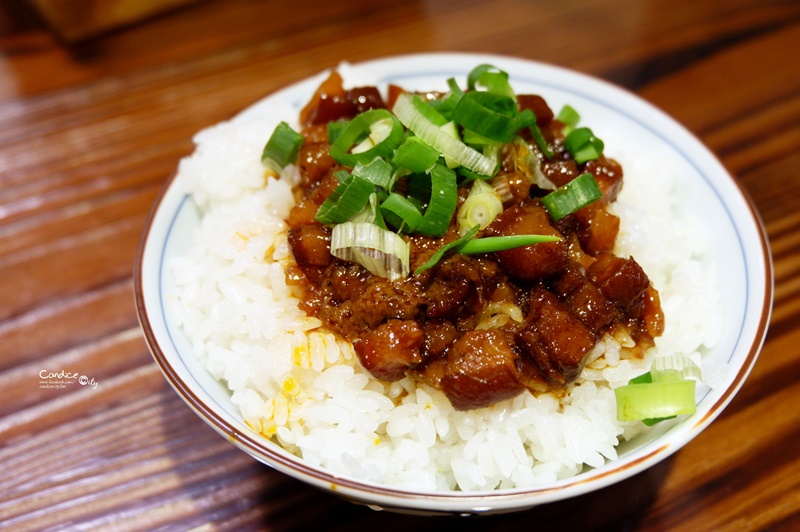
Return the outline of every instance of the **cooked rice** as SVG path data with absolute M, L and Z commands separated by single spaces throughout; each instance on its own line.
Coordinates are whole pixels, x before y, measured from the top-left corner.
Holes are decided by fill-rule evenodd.
M 582 374 L 564 398 L 526 393 L 487 408 L 465 412 L 455 411 L 443 393 L 407 378 L 390 384 L 375 379 L 360 366 L 351 345 L 320 327 L 320 321 L 298 310 L 299 291 L 286 284 L 284 268 L 292 262 L 284 221 L 294 203 L 291 189 L 299 177 L 292 167 L 276 180 L 260 165 L 260 152 L 271 128 L 265 126 L 265 117 L 250 113 L 198 133 L 196 153 L 180 162 L 179 177 L 204 215 L 189 253 L 169 264 L 177 290 L 171 312 L 211 376 L 226 383 L 248 426 L 309 462 L 335 473 L 394 486 L 428 490 L 487 490 L 535 486 L 562 479 L 617 458 L 617 445 L 646 429 L 641 422 L 617 422 L 613 388 L 646 371 L 653 357 L 678 353 L 689 355 L 702 367 L 701 350 L 716 343 L 721 325 L 708 317 L 720 316 L 712 266 L 700 262 L 706 248 L 702 228 L 691 219 L 677 219 L 670 202 L 673 180 L 666 165 L 645 166 L 634 157 L 614 154 L 625 170 L 625 185 L 612 211 L 622 219 L 616 254 L 636 257 L 660 293 L 667 329 L 644 359 L 630 357 L 630 338 L 605 336 L 596 346 Z

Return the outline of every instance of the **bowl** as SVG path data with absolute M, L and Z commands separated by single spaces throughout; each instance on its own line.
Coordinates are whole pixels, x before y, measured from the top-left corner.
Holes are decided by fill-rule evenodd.
M 372 483 L 336 474 L 311 465 L 255 432 L 245 423 L 227 388 L 212 377 L 193 355 L 192 346 L 169 314 L 167 302 L 174 289 L 168 262 L 186 253 L 201 218 L 186 190 L 179 171 L 169 180 L 154 206 L 145 226 L 135 268 L 135 296 L 140 323 L 153 357 L 171 386 L 198 416 L 243 451 L 279 471 L 344 498 L 376 508 L 421 513 L 478 514 L 519 510 L 591 492 L 632 476 L 667 458 L 693 439 L 720 414 L 749 375 L 763 343 L 771 313 L 773 282 L 771 258 L 765 232 L 754 206 L 732 176 L 694 136 L 669 116 L 635 95 L 603 81 L 558 67 L 510 57 L 474 54 L 425 54 L 391 57 L 353 65 L 346 65 L 348 85 L 394 83 L 409 88 L 436 88 L 449 76 L 463 80 L 474 66 L 488 62 L 508 72 L 515 90 L 542 94 L 554 109 L 567 102 L 580 110 L 587 123 L 608 125 L 603 133 L 608 147 L 615 144 L 667 158 L 679 177 L 681 208 L 693 213 L 710 233 L 708 259 L 725 266 L 718 274 L 722 323 L 718 341 L 703 357 L 728 370 L 714 386 L 697 395 L 697 412 L 674 423 L 660 426 L 619 446 L 619 457 L 597 468 L 588 468 L 574 477 L 531 488 L 473 492 L 423 492 Z M 323 72 L 264 98 L 241 113 L 263 113 L 273 108 L 289 108 L 295 116 L 327 74 Z

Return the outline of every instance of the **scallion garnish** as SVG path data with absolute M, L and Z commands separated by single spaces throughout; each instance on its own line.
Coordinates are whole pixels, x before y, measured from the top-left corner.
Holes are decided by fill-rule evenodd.
M 471 90 L 476 90 L 480 86 L 484 87 L 487 91 L 514 99 L 515 94 L 508 80 L 508 74 L 504 71 L 490 64 L 483 64 L 476 67 L 469 73 L 467 78 L 468 88 Z
M 696 412 L 695 395 L 696 380 L 700 379 L 700 368 L 689 358 L 682 355 L 670 355 L 655 358 L 650 371 L 631 379 L 627 385 L 615 389 L 617 404 L 618 419 L 625 421 L 641 419 L 648 426 L 684 414 L 690 414 Z
M 471 240 L 458 249 L 459 253 L 468 255 L 472 254 L 491 253 L 535 244 L 560 241 L 560 237 L 549 235 L 534 235 L 526 234 L 524 235 L 512 235 L 493 237 L 487 237 Z
M 565 216 L 574 212 L 600 198 L 602 194 L 592 174 L 590 173 L 584 173 L 574 179 L 565 185 L 555 190 L 542 198 L 542 203 L 548 211 L 551 217 L 554 221 L 558 221 Z
M 432 107 L 447 120 L 452 120 L 452 113 L 459 100 L 464 94 L 454 78 L 449 78 L 447 82 L 450 92 L 443 98 L 427 102 Z
M 564 146 L 578 164 L 582 164 L 588 161 L 596 159 L 602 154 L 604 147 L 603 141 L 596 137 L 589 128 L 583 127 L 572 130 L 566 137 L 564 141 Z
M 374 224 L 346 222 L 335 225 L 332 230 L 330 253 L 340 259 L 359 263 L 373 274 L 393 281 L 408 276 L 409 272 L 409 260 L 410 246 L 398 234 L 381 228 Z
M 348 177 L 351 173 L 349 171 L 342 169 L 344 170 L 338 170 L 334 172 L 334 177 L 340 182 L 338 183 L 343 183 Z
M 564 135 L 567 135 L 570 131 L 576 127 L 580 120 L 580 116 L 576 110 L 566 103 L 561 109 L 555 118 L 565 126 L 562 131 Z
M 701 380 L 701 372 L 699 367 L 689 357 L 682 355 L 669 355 L 655 358 L 650 371 L 653 382 L 661 382 L 678 380 L 691 378 Z
M 482 180 L 475 180 L 472 185 L 469 193 L 463 204 L 459 207 L 456 218 L 459 234 L 464 235 L 473 227 L 477 224 L 482 229 L 488 226 L 503 210 L 503 205 L 501 199 L 493 187 Z
M 423 219 L 423 215 L 415 205 L 405 197 L 393 192 L 380 204 L 380 211 L 386 221 L 387 221 L 400 232 L 410 233 L 415 231 Z
M 387 190 L 392 189 L 392 184 L 393 170 L 392 165 L 388 163 L 380 157 L 377 157 L 367 164 L 357 163 L 353 169 L 352 174 L 367 180 Z
M 438 151 L 446 158 L 477 173 L 485 175 L 493 175 L 496 170 L 496 162 L 465 144 L 448 132 L 437 126 L 420 113 L 413 104 L 413 99 L 419 97 L 404 92 L 398 97 L 393 107 L 393 111 L 402 123 L 424 142 Z
M 547 159 L 552 159 L 553 153 L 536 121 L 536 117 L 532 110 L 526 109 L 519 114 L 526 119 L 522 122 L 521 127 L 528 127 L 532 137 L 537 146 Z
M 412 101 L 415 108 L 430 122 L 438 127 L 442 126 L 449 121 L 442 115 L 431 105 L 420 97 L 416 96 Z
M 497 142 L 508 143 L 512 141 L 520 128 L 518 117 L 516 101 L 512 98 L 494 93 L 473 91 L 465 94 L 461 99 L 453 112 L 453 120 L 465 128 L 475 132 L 481 136 Z
M 445 234 L 457 207 L 457 180 L 455 172 L 447 167 L 437 163 L 430 172 L 431 188 L 430 197 L 422 219 L 416 229 L 417 233 L 427 236 L 441 237 Z
M 339 224 L 347 221 L 364 208 L 368 201 L 370 196 L 375 190 L 375 185 L 366 179 L 350 174 L 339 184 L 318 209 L 315 219 L 323 224 Z
M 349 123 L 349 120 L 339 120 L 335 121 L 332 121 L 327 124 L 328 140 L 329 144 L 334 144 L 343 131 L 344 131 Z
M 433 167 L 440 156 L 438 151 L 425 143 L 418 137 L 413 136 L 409 136 L 397 149 L 391 163 L 397 166 L 408 169 L 412 172 L 421 173 L 429 172 Z
M 560 237 L 549 235 L 513 235 L 494 237 L 487 237 L 476 239 L 474 237 L 480 229 L 480 225 L 476 225 L 459 238 L 441 247 L 420 267 L 415 270 L 414 275 L 432 267 L 441 260 L 445 253 L 451 250 L 465 255 L 497 252 L 519 247 L 541 243 L 559 241 Z
M 343 165 L 353 167 L 357 163 L 368 164 L 376 157 L 390 157 L 403 138 L 403 128 L 396 116 L 384 109 L 373 109 L 362 113 L 353 118 L 339 135 L 335 142 L 331 145 L 330 154 L 336 161 Z M 356 142 L 366 134 L 368 139 L 355 146 Z
M 422 272 L 435 266 L 443 257 L 448 251 L 459 247 L 470 241 L 476 235 L 480 228 L 478 225 L 476 225 L 459 238 L 441 247 L 421 266 L 414 271 L 414 275 L 417 275 Z
M 651 425 L 659 421 L 680 415 L 691 414 L 696 411 L 695 394 L 696 382 L 690 379 L 685 380 L 661 382 L 643 382 L 630 384 L 619 387 L 614 390 L 617 404 L 617 418 L 621 421 L 646 420 Z
M 488 226 L 503 209 L 503 199 L 489 182 L 499 169 L 505 145 L 513 143 L 515 165 L 539 188 L 550 189 L 556 188 L 541 172 L 539 154 L 517 132 L 529 127 L 534 142 L 546 158 L 553 155 L 531 109 L 520 109 L 506 72 L 484 63 L 468 74 L 468 92 L 463 91 L 453 77 L 447 80 L 449 92 L 445 97 L 429 102 L 412 93 L 399 93 L 391 112 L 385 109 L 375 109 L 364 112 L 348 120 L 327 123 L 330 155 L 343 167 L 334 174 L 340 183 L 318 209 L 316 220 L 333 226 L 338 236 L 359 231 L 355 237 L 336 242 L 337 256 L 358 262 L 377 275 L 396 276 L 397 268 L 380 265 L 398 254 L 379 245 L 362 244 L 363 235 L 376 231 L 374 238 L 383 242 L 390 233 L 402 241 L 397 231 L 437 238 L 447 233 L 458 204 L 458 178 L 462 184 L 473 182 L 471 190 L 455 218 L 461 238 L 442 247 L 419 271 L 432 267 L 449 249 L 467 254 L 492 252 L 544 242 L 557 241 L 558 237 L 539 235 L 519 235 L 474 239 L 476 232 Z M 552 218 L 556 221 L 602 196 L 591 174 L 584 174 L 541 199 Z M 564 106 L 558 117 L 571 131 L 564 145 L 577 162 L 584 162 L 602 154 L 603 144 L 586 128 L 573 129 L 580 118 L 570 106 Z M 264 158 L 272 164 L 282 166 L 295 160 L 304 138 L 282 122 L 265 147 Z M 408 188 L 402 192 L 394 191 L 399 176 Z
M 304 141 L 304 137 L 295 131 L 285 122 L 280 122 L 273 131 L 262 152 L 261 161 L 266 166 L 278 165 L 274 169 L 279 170 L 288 165 L 296 162 L 299 151 Z
M 385 222 L 381 213 L 377 193 L 373 192 L 369 197 L 369 200 L 362 210 L 348 220 L 353 223 L 358 223 L 362 222 L 374 224 L 383 229 L 387 229 Z

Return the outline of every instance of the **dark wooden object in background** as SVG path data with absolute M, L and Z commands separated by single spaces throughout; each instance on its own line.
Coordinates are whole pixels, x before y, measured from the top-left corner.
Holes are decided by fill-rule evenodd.
M 210 527 L 224 529 L 278 529 L 317 527 L 325 529 L 436 530 L 453 524 L 454 519 L 386 515 L 330 497 L 257 463 L 208 428 L 168 387 L 149 355 L 136 322 L 130 278 L 141 229 L 154 198 L 180 158 L 190 152 L 193 132 L 230 116 L 270 92 L 345 60 L 355 62 L 392 54 L 431 51 L 467 51 L 506 54 L 557 64 L 601 77 L 635 91 L 681 121 L 711 148 L 751 195 L 762 214 L 774 251 L 776 281 L 774 313 L 767 342 L 753 373 L 725 413 L 699 437 L 672 458 L 645 473 L 602 491 L 517 514 L 457 521 L 463 530 L 548 529 L 674 529 L 697 530 L 800 528 L 800 413 L 796 400 L 800 392 L 800 73 L 795 53 L 800 47 L 800 3 L 786 0 L 651 0 L 449 1 L 376 2 L 312 0 L 303 4 L 239 0 L 202 2 L 139 25 L 66 48 L 23 0 L 0 3 L 0 465 L 0 524 L 16 530 L 68 527 L 136 529 Z M 71 371 L 94 377 L 98 387 L 72 385 L 60 390 L 40 387 L 39 371 Z

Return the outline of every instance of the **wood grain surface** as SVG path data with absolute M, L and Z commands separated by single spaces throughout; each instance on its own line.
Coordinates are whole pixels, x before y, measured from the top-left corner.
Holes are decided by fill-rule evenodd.
M 306 2 L 206 1 L 79 44 L 61 43 L 25 1 L 3 0 L 0 9 L 0 529 L 213 530 L 435 530 L 455 526 L 462 530 L 599 530 L 800 530 L 800 127 L 800 4 L 795 0 L 549 0 L 310 1 Z M 143 224 L 157 194 L 181 157 L 191 152 L 193 132 L 229 117 L 269 93 L 345 60 L 354 62 L 395 54 L 428 51 L 463 51 L 505 54 L 556 64 L 600 77 L 636 92 L 683 123 L 710 147 L 753 199 L 762 216 L 771 242 L 775 271 L 774 310 L 767 341 L 752 374 L 726 411 L 703 433 L 674 456 L 643 474 L 598 492 L 524 512 L 484 518 L 434 518 L 381 513 L 327 495 L 256 462 L 205 425 L 171 390 L 151 358 L 136 320 L 131 273 Z M 40 377 L 41 372 L 74 372 L 93 378 L 96 384 L 47 388 Z

